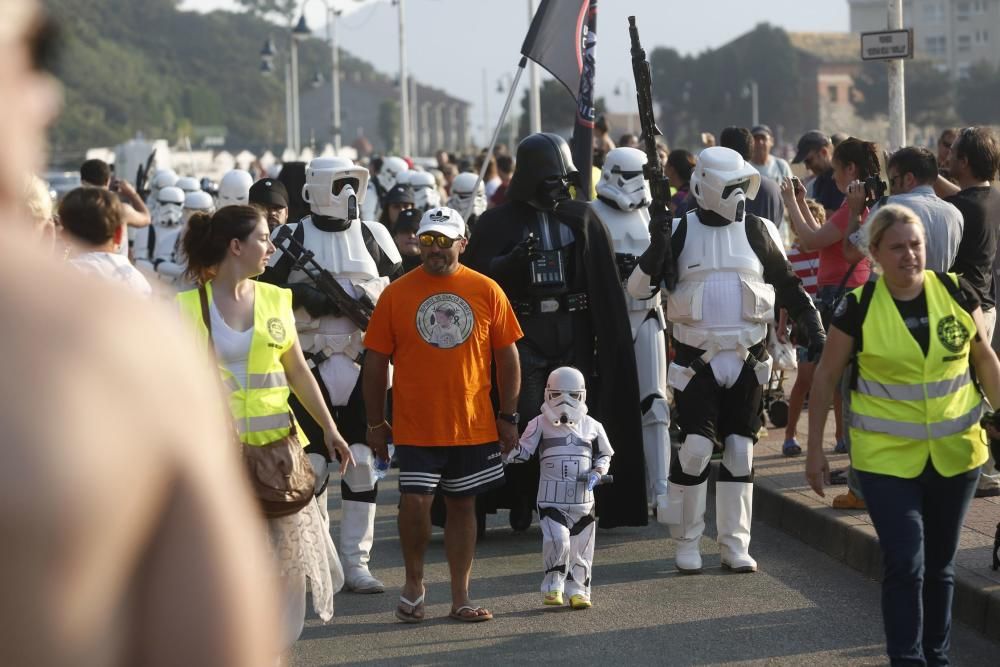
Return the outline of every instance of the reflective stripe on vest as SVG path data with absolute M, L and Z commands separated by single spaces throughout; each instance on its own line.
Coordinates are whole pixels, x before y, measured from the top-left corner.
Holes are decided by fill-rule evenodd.
M 983 409 L 982 398 L 972 381 L 969 366 L 970 343 L 976 334 L 975 322 L 933 272 L 924 273 L 923 297 L 927 303 L 929 343 L 926 355 L 908 329 L 882 278 L 876 284 L 862 328 L 863 346 L 857 355 L 857 383 L 851 394 L 847 421 L 850 431 L 853 466 L 859 470 L 907 478 L 916 477 L 923 471 L 929 459 L 942 476 L 953 476 L 982 465 L 986 458 L 986 449 L 978 422 Z M 860 300 L 861 287 L 853 291 L 856 299 Z
M 263 445 L 287 436 L 290 431 L 289 405 L 290 388 L 280 358 L 295 342 L 295 327 L 290 291 L 265 283 L 255 282 L 254 322 L 245 378 L 236 378 L 223 365 L 218 366 L 223 384 L 229 392 L 229 405 L 237 432 L 242 442 L 253 445 Z M 182 310 L 193 322 L 206 346 L 208 333 L 203 322 L 197 289 L 176 295 Z M 299 439 L 306 445 L 304 434 L 298 429 Z M 206 287 L 211 299 L 212 287 L 210 282 Z

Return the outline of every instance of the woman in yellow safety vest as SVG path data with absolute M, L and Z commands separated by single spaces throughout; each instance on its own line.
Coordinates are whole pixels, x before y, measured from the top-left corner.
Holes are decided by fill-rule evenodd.
M 297 338 L 290 291 L 251 279 L 262 273 L 274 251 L 266 218 L 260 209 L 250 206 L 227 206 L 210 215 L 203 213 L 192 215 L 182 241 L 188 261 L 188 276 L 207 290 L 213 347 L 241 442 L 262 445 L 287 436 L 290 430 L 289 392 L 293 390 L 310 415 L 323 427 L 324 441 L 332 457 L 341 459 L 341 473 L 353 459 L 330 414 L 316 382 L 307 365 Z M 315 500 L 293 515 L 267 520 L 268 530 L 286 594 L 283 617 L 286 645 L 290 647 L 302 632 L 306 603 L 306 578 L 310 579 L 315 611 L 326 621 L 333 616 L 333 595 L 343 584 L 343 573 L 323 514 Z M 208 345 L 208 331 L 205 326 L 198 289 L 180 293 L 177 297 L 182 312 Z
M 822 448 L 825 422 L 837 382 L 853 357 L 849 416 L 852 459 L 883 554 L 882 606 L 888 655 L 893 664 L 947 664 L 954 585 L 954 560 L 964 519 L 987 451 L 979 421 L 984 407 L 978 383 L 992 406 L 1000 405 L 1000 363 L 990 346 L 976 291 L 954 275 L 925 271 L 924 229 L 920 221 L 908 208 L 887 204 L 868 221 L 868 252 L 883 271 L 877 282 L 853 289 L 836 307 L 828 339 L 811 387 L 806 475 L 809 484 L 820 496 L 829 480 L 829 467 Z

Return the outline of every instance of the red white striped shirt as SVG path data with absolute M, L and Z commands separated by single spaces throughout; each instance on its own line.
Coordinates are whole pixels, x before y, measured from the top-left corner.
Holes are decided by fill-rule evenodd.
M 798 244 L 793 244 L 788 253 L 788 259 L 792 266 L 795 273 L 801 280 L 805 291 L 811 295 L 815 295 L 817 291 L 817 278 L 819 263 L 819 251 L 809 252 L 803 251 Z

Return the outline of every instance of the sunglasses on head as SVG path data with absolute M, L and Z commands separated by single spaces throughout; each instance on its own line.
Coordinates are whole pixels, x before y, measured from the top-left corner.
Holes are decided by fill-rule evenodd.
M 443 235 L 435 235 L 427 233 L 418 235 L 418 241 L 421 246 L 430 247 L 436 244 L 439 248 L 446 249 L 451 248 L 458 239 L 453 239 Z

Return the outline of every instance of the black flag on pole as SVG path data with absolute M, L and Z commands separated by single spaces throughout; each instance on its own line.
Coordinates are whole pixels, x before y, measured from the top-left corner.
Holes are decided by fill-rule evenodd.
M 580 173 L 580 186 L 577 190 L 577 199 L 589 199 L 591 183 L 593 126 L 595 117 L 594 102 L 594 77 L 596 33 L 597 0 L 542 0 L 532 22 L 520 52 L 551 73 L 572 95 L 577 106 L 571 147 L 575 165 Z

